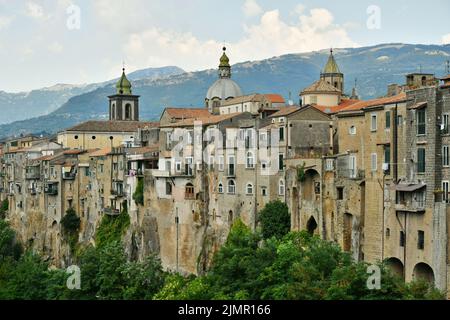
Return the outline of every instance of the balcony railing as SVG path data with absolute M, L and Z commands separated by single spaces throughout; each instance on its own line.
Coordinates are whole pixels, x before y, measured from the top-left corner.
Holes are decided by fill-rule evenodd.
M 114 195 L 118 197 L 123 197 L 124 195 L 124 191 L 122 190 L 118 190 L 112 189 L 111 191 L 111 195 Z
M 407 201 L 404 201 L 397 203 L 395 206 L 396 211 L 418 212 L 426 211 L 425 210 L 425 204 L 424 202 L 420 202 L 414 201 L 413 202 Z
M 36 180 L 40 179 L 40 173 L 38 172 L 27 172 L 25 176 L 26 179 L 29 180 Z
M 46 185 L 44 189 L 44 193 L 50 195 L 57 195 L 58 193 L 58 188 L 56 184 L 49 184 L 47 185 Z
M 102 209 L 104 214 L 112 216 L 116 216 L 120 214 L 120 210 L 118 209 L 107 207 Z
M 71 180 L 75 179 L 76 175 L 76 172 L 72 172 L 73 171 L 69 172 L 65 172 L 62 174 L 62 178 L 65 180 Z

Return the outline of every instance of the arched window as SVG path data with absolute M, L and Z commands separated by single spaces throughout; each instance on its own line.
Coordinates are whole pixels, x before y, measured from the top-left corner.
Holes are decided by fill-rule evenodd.
M 246 168 L 254 168 L 255 165 L 254 156 L 253 152 L 249 151 L 248 153 L 247 151 L 246 164 Z
M 131 119 L 131 103 L 130 105 L 129 103 L 125 105 L 125 119 L 127 120 Z
M 422 84 L 422 86 L 426 86 L 426 78 L 424 75 L 421 80 Z
M 279 182 L 279 195 L 284 195 L 285 193 L 285 184 L 283 179 L 280 179 Z
M 218 188 L 218 193 L 223 193 L 223 184 L 220 182 L 219 181 Z
M 233 180 L 229 180 L 228 183 L 228 193 L 231 194 L 235 194 L 236 189 L 235 185 L 235 181 Z
M 248 195 L 252 195 L 253 193 L 253 185 L 250 183 L 249 182 L 246 186 L 246 192 Z
M 194 187 L 191 183 L 187 183 L 185 187 L 185 199 L 194 199 L 195 197 L 194 191 Z
M 220 107 L 220 101 L 215 100 L 214 102 L 213 100 L 213 107 L 215 108 Z

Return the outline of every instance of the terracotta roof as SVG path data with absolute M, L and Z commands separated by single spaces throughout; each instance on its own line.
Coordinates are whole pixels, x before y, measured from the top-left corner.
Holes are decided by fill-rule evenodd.
M 177 108 L 167 107 L 169 108 L 165 108 L 164 112 L 165 112 L 171 117 L 177 119 L 185 119 L 198 117 L 207 116 L 210 114 L 207 108 Z
M 441 80 L 446 80 L 444 81 L 450 80 L 450 74 L 448 75 L 447 75 L 440 79 Z
M 163 126 L 161 127 L 174 127 L 193 126 L 195 121 L 196 123 L 197 121 L 202 122 L 202 125 L 207 125 L 216 124 L 222 121 L 232 118 L 241 114 L 243 113 L 231 113 L 233 114 L 215 115 L 210 115 L 206 117 L 202 117 L 186 119 L 175 123 L 171 123 Z
M 331 106 L 326 106 L 314 105 L 312 106 L 316 108 L 323 112 L 329 114 L 333 114 L 338 112 L 356 103 L 360 102 L 360 100 L 346 99 L 342 99 L 340 104 L 339 105 Z
M 79 132 L 77 131 L 92 132 L 135 132 L 138 128 L 151 127 L 158 127 L 160 122 L 154 122 L 132 121 L 105 121 L 91 120 L 79 124 L 65 130 L 66 131 L 72 131 Z
M 407 108 L 410 109 L 419 109 L 423 108 L 427 106 L 427 102 L 426 101 L 424 102 L 419 102 Z
M 283 97 L 281 95 L 277 94 L 265 94 L 265 97 L 270 101 L 273 103 L 285 103 L 285 101 Z
M 44 161 L 52 159 L 54 156 L 55 155 L 48 155 L 44 156 L 34 159 L 36 161 Z
M 269 116 L 269 118 L 277 117 L 286 116 L 298 110 L 300 110 L 300 107 L 296 106 L 287 106 L 285 107 L 281 107 L 279 111 Z
M 67 155 L 80 154 L 85 152 L 84 150 L 76 149 L 71 149 L 63 151 L 63 154 Z
M 369 100 L 364 101 L 362 100 L 351 105 L 341 110 L 340 112 L 344 113 L 345 112 L 361 110 L 368 107 L 379 106 L 383 105 L 397 102 L 406 101 L 406 93 L 403 92 L 399 94 L 394 96 L 375 99 Z
M 103 147 L 105 148 L 99 149 L 90 153 L 89 154 L 90 157 L 96 157 L 105 156 L 111 153 L 111 147 Z
M 308 93 L 319 93 L 323 92 L 328 93 L 340 93 L 340 90 L 339 90 L 327 82 L 323 79 L 320 79 L 302 91 L 301 94 Z

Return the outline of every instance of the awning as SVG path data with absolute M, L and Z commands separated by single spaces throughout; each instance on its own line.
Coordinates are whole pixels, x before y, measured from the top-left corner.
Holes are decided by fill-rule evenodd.
M 418 103 L 417 103 L 413 105 L 410 107 L 407 108 L 409 109 L 420 109 L 427 106 L 427 102 L 420 102 Z
M 408 192 L 412 192 L 420 189 L 427 186 L 425 185 L 427 184 L 398 184 L 394 186 L 396 191 Z

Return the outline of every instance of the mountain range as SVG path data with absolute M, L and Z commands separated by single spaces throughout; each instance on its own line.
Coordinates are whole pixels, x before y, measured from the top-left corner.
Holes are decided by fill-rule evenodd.
M 7 94 L 0 91 L 0 109 L 4 114 L 9 111 L 16 113 L 15 117 L 34 117 L 29 119 L 16 121 L 3 118 L 0 122 L 15 121 L 10 123 L 0 125 L 0 137 L 31 133 L 53 133 L 88 119 L 107 119 L 108 95 L 115 93 L 114 80 L 101 83 L 79 86 L 59 85 L 55 87 L 33 91 L 26 94 Z M 396 44 L 383 44 L 367 47 L 334 49 L 335 58 L 345 76 L 345 91 L 349 94 L 357 78 L 356 87 L 361 98 L 367 99 L 386 95 L 387 84 L 396 83 L 403 84 L 405 75 L 409 73 L 418 72 L 434 73 L 438 78 L 446 74 L 446 61 L 450 59 L 450 45 Z M 232 77 L 240 86 L 244 94 L 255 93 L 280 93 L 287 101 L 290 97 L 294 102 L 298 102 L 298 95 L 301 90 L 317 80 L 329 54 L 329 49 L 307 53 L 289 54 L 258 61 L 250 61 L 238 63 L 232 66 Z M 176 66 L 163 68 L 139 70 L 128 75 L 133 85 L 133 93 L 140 95 L 140 120 L 157 120 L 165 107 L 202 107 L 208 87 L 218 78 L 216 69 L 193 72 L 185 72 Z

